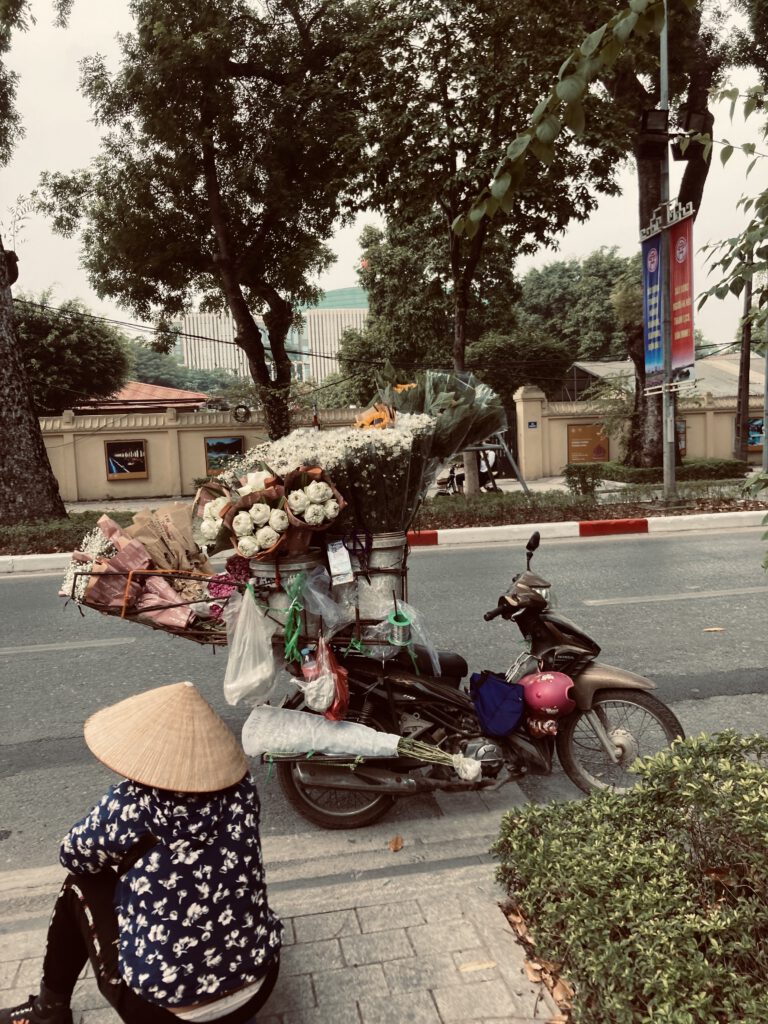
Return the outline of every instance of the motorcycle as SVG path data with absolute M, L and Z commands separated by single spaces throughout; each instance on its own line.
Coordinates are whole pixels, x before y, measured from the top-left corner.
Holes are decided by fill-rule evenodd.
M 397 799 L 416 793 L 497 789 L 530 773 L 551 774 L 556 754 L 568 778 L 583 791 L 607 789 L 626 792 L 637 780 L 629 771 L 636 758 L 654 754 L 685 733 L 673 712 L 652 694 L 656 684 L 643 676 L 599 662 L 600 646 L 574 622 L 554 611 L 550 604 L 551 584 L 530 570 L 531 559 L 541 540 L 536 531 L 526 545 L 526 571 L 517 574 L 495 607 L 484 615 L 486 622 L 498 618 L 515 623 L 530 647 L 516 659 L 504 676 L 509 686 L 568 677 L 568 698 L 564 705 L 546 709 L 526 714 L 507 735 L 490 735 L 481 727 L 475 703 L 462 684 L 469 670 L 464 658 L 453 652 L 439 652 L 440 676 L 434 676 L 429 654 L 423 647 L 382 662 L 353 651 L 335 656 L 349 673 L 350 706 L 347 718 L 385 732 L 427 742 L 451 754 L 458 753 L 481 763 L 481 778 L 467 782 L 445 765 L 428 765 L 411 757 L 346 759 L 303 755 L 273 755 L 281 788 L 297 812 L 317 825 L 330 829 L 365 827 L 383 817 Z M 300 692 L 283 705 L 297 710 L 304 707 Z M 531 664 L 549 677 L 524 671 Z

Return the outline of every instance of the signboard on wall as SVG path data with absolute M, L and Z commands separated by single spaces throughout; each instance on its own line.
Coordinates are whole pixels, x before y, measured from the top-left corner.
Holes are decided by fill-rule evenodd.
M 146 441 L 142 439 L 126 441 L 105 441 L 105 455 L 107 480 L 112 481 L 148 479 L 148 469 L 146 447 Z
M 765 441 L 765 422 L 763 418 L 749 418 L 747 422 L 747 428 L 748 432 L 747 439 L 747 451 L 752 452 L 762 452 Z
M 231 457 L 244 454 L 244 436 L 226 436 L 224 437 L 204 437 L 206 468 L 206 473 L 210 476 L 216 475 L 224 469 L 226 461 Z
M 567 424 L 567 461 L 571 463 L 600 462 L 609 460 L 609 442 L 602 430 L 602 425 L 598 423 L 590 424 Z

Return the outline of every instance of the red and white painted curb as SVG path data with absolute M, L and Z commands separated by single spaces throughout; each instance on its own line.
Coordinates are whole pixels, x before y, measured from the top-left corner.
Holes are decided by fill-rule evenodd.
M 411 547 L 431 546 L 452 547 L 499 544 L 528 539 L 534 530 L 538 530 L 543 539 L 602 536 L 620 534 L 680 532 L 705 529 L 752 527 L 761 525 L 766 516 L 764 511 L 715 513 L 681 516 L 662 516 L 646 518 L 536 523 L 485 527 L 473 527 L 439 530 L 409 531 L 408 540 Z M 42 573 L 64 571 L 69 564 L 71 555 L 66 553 L 0 556 L 0 575 L 35 572 Z
M 487 527 L 474 527 L 455 529 L 411 531 L 408 535 L 410 546 L 434 546 L 451 547 L 494 544 L 528 539 L 533 530 L 538 530 L 543 539 L 581 537 L 591 537 L 624 534 L 668 533 L 707 529 L 751 527 L 761 525 L 766 517 L 764 510 L 738 512 L 713 513 L 679 516 L 663 516 L 642 518 L 521 524 Z

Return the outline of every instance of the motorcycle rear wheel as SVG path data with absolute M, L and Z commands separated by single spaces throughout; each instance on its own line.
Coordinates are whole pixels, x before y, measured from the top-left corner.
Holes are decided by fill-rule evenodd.
M 658 699 L 643 691 L 615 689 L 600 692 L 594 697 L 592 708 L 600 718 L 601 723 L 622 753 L 618 764 L 612 761 L 594 732 L 585 713 L 575 713 L 562 723 L 556 739 L 557 753 L 565 772 L 574 784 L 586 793 L 596 790 L 628 791 L 637 784 L 639 778 L 628 770 L 637 758 L 655 754 L 668 747 L 675 738 L 684 736 L 682 726 L 672 711 Z
M 323 828 L 332 830 L 361 828 L 373 824 L 389 812 L 396 799 L 393 795 L 361 791 L 331 789 L 319 786 L 307 786 L 299 780 L 295 764 L 281 761 L 277 766 L 277 777 L 284 795 L 293 808 L 304 818 Z M 366 724 L 383 731 L 383 726 L 378 722 L 367 720 Z M 347 716 L 347 721 L 355 721 L 359 716 L 352 709 Z

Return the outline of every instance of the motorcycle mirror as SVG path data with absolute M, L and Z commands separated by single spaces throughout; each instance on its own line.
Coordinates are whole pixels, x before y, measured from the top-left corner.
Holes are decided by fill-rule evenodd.
M 536 530 L 528 540 L 526 547 L 526 562 L 527 568 L 530 568 L 530 563 L 533 554 L 540 544 L 540 533 Z

